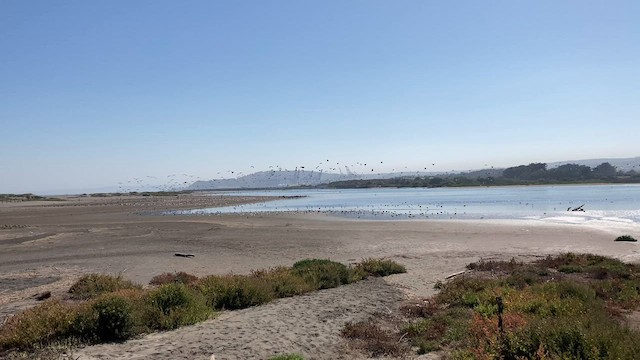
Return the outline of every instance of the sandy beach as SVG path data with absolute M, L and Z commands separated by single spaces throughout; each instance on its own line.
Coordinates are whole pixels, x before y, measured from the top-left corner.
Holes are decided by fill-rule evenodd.
M 352 263 L 368 257 L 390 258 L 407 266 L 408 273 L 370 280 L 297 297 L 278 300 L 264 306 L 223 313 L 214 319 L 170 332 L 152 334 L 120 344 L 108 344 L 88 347 L 74 351 L 74 359 L 208 359 L 214 353 L 218 359 L 264 359 L 276 353 L 299 353 L 311 359 L 357 358 L 338 335 L 346 322 L 366 318 L 377 313 L 393 312 L 406 299 L 433 295 L 433 284 L 451 274 L 464 270 L 465 265 L 480 258 L 529 258 L 562 252 L 587 252 L 612 256 L 631 262 L 640 261 L 640 247 L 632 243 L 613 243 L 616 233 L 573 225 L 554 225 L 530 222 L 454 221 L 376 221 L 348 220 L 321 214 L 219 215 L 213 216 L 169 216 L 157 214 L 162 210 L 200 208 L 263 201 L 267 198 L 182 195 L 176 197 L 67 198 L 63 201 L 0 203 L 0 320 L 36 303 L 33 295 L 47 290 L 60 297 L 79 276 L 91 272 L 121 274 L 126 278 L 145 285 L 155 275 L 167 272 L 183 271 L 199 275 L 249 272 L 254 269 L 290 264 L 305 258 L 327 258 L 345 263 Z M 176 252 L 194 254 L 193 258 L 175 257 Z

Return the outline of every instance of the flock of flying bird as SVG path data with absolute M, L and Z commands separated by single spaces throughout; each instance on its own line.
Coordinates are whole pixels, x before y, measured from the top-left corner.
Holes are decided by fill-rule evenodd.
M 277 165 L 269 165 L 265 171 L 267 177 L 276 177 L 279 173 L 292 171 L 312 175 L 335 175 L 345 180 L 364 178 L 371 179 L 377 176 L 391 177 L 391 176 L 424 175 L 430 167 L 425 166 L 422 171 L 410 171 L 407 166 L 400 168 L 392 168 L 390 172 L 383 173 L 380 168 L 376 173 L 376 165 L 385 166 L 383 161 L 373 163 L 369 162 L 357 162 L 349 164 L 338 162 L 333 162 L 328 159 L 311 166 L 302 165 L 296 166 L 293 170 Z M 183 173 L 166 175 L 166 177 L 156 176 L 149 176 L 138 177 L 124 181 L 118 183 L 118 192 L 123 193 L 149 191 L 180 191 L 187 188 L 196 181 L 208 181 L 215 182 L 235 179 L 242 189 L 243 179 L 249 185 L 250 179 L 246 179 L 247 176 L 258 172 L 254 170 L 256 166 L 252 165 L 248 168 L 252 170 L 250 174 L 237 170 L 228 170 L 216 172 L 216 179 L 205 179 L 199 176 Z M 431 162 L 432 169 L 436 164 Z M 303 183 L 295 185 L 307 185 Z M 451 169 L 451 173 L 456 171 Z
M 421 176 L 438 173 L 446 175 L 457 173 L 455 169 L 448 171 L 435 171 L 436 163 L 431 163 L 417 171 L 410 171 L 407 166 L 400 168 L 392 168 L 390 172 L 382 172 L 384 165 L 384 161 L 347 163 L 335 162 L 326 159 L 310 166 L 305 165 L 297 166 L 292 170 L 283 167 L 279 165 L 269 165 L 265 171 L 256 171 L 254 165 L 249 166 L 250 174 L 237 170 L 217 171 L 215 179 L 205 179 L 199 176 L 184 173 L 166 175 L 166 177 L 150 176 L 135 178 L 118 183 L 118 191 L 124 193 L 146 191 L 179 191 L 184 190 L 197 181 L 222 182 L 234 179 L 238 188 L 254 187 L 249 175 L 260 173 L 268 178 L 274 178 L 285 172 L 292 172 L 304 175 L 300 183 L 287 185 L 316 185 L 304 183 L 304 178 L 309 179 L 315 176 L 320 178 L 324 175 L 333 175 L 338 177 L 329 181 L 341 180 L 368 179 L 410 176 Z M 484 163 L 484 169 L 494 169 L 494 167 Z M 635 169 L 638 165 L 627 164 L 627 167 Z

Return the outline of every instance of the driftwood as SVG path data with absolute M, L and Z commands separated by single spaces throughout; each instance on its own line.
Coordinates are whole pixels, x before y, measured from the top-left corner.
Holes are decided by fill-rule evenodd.
M 49 291 L 48 291 L 34 295 L 34 297 L 37 301 L 41 301 L 47 299 L 51 297 L 51 292 Z
M 568 211 L 579 211 L 583 212 L 585 211 L 583 207 L 586 205 L 584 204 L 581 205 L 577 207 L 572 209 L 570 206 L 567 210 Z
M 195 255 L 193 254 L 179 253 L 175 253 L 174 256 L 180 257 L 191 258 L 195 257 Z
M 447 280 L 454 277 L 461 275 L 467 272 L 466 270 L 458 272 L 457 272 L 449 275 L 445 277 L 445 280 Z

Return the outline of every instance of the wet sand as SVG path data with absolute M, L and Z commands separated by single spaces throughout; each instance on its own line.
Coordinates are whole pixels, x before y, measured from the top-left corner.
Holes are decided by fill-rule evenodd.
M 574 225 L 547 225 L 528 222 L 452 221 L 376 221 L 346 220 L 325 215 L 299 214 L 184 216 L 161 216 L 157 211 L 230 205 L 265 200 L 260 198 L 183 195 L 177 197 L 71 198 L 64 202 L 0 203 L 0 319 L 36 303 L 31 296 L 42 291 L 52 291 L 54 296 L 61 296 L 75 279 L 88 272 L 121 274 L 126 278 L 145 284 L 155 275 L 165 272 L 184 271 L 199 275 L 230 273 L 246 273 L 254 269 L 290 264 L 303 258 L 328 258 L 346 263 L 356 262 L 366 257 L 386 257 L 407 265 L 408 273 L 359 283 L 289 299 L 282 299 L 264 306 L 226 313 L 204 323 L 170 332 L 149 335 L 125 343 L 94 346 L 76 351 L 73 356 L 88 359 L 152 358 L 157 359 L 208 359 L 212 353 L 219 359 L 265 359 L 277 352 L 298 352 L 309 358 L 354 358 L 338 335 L 345 322 L 392 310 L 408 297 L 423 297 L 433 294 L 433 283 L 463 269 L 465 265 L 480 258 L 528 258 L 566 251 L 587 252 L 614 256 L 626 261 L 640 261 L 640 248 L 635 243 L 613 243 L 613 233 Z M 175 257 L 176 252 L 195 254 L 193 258 Z

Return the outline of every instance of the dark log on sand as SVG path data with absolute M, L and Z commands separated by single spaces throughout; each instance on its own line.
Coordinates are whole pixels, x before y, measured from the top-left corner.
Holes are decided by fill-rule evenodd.
M 179 253 L 175 253 L 174 256 L 180 257 L 191 258 L 195 257 L 195 255 L 193 254 Z

